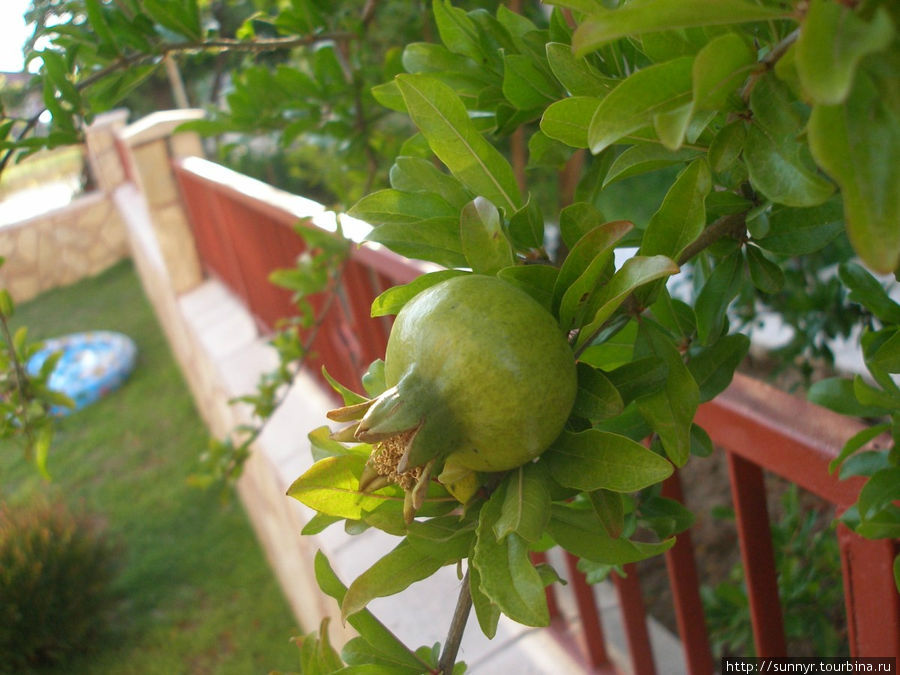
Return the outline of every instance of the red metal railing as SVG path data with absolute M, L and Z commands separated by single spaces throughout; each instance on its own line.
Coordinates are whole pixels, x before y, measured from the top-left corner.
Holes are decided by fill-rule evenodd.
M 766 499 L 764 471 L 782 477 L 843 510 L 854 502 L 862 480 L 839 481 L 826 470 L 842 443 L 859 428 L 853 421 L 738 374 L 728 391 L 701 407 L 696 420 L 727 455 L 737 530 L 747 582 L 756 652 L 760 656 L 787 656 Z M 190 217 L 200 257 L 207 272 L 220 278 L 241 298 L 265 330 L 294 312 L 289 293 L 268 283 L 272 270 L 291 267 L 304 249 L 303 240 L 291 229 L 305 216 L 304 226 L 315 227 L 309 220 L 310 209 L 274 204 L 266 195 L 285 197 L 256 181 L 195 158 L 178 161 L 175 170 Z M 423 268 L 382 248 L 365 246 L 353 249 L 337 294 L 312 344 L 315 355 L 309 364 L 315 373 L 323 363 L 338 380 L 355 385 L 369 362 L 383 355 L 390 323 L 369 317 L 370 302 L 387 287 L 413 280 Z M 894 587 L 891 566 L 898 542 L 864 540 L 841 526 L 839 530 L 850 650 L 856 656 L 900 656 L 900 597 Z M 587 667 L 597 673 L 620 673 L 622 665 L 613 663 L 605 639 L 594 591 L 568 556 L 569 587 L 549 592 L 553 631 L 561 641 L 578 651 Z M 665 556 L 678 628 L 683 647 L 686 672 L 695 675 L 713 673 L 714 667 L 700 596 L 700 584 L 689 530 Z M 669 671 L 672 665 L 654 663 L 637 569 L 629 564 L 626 579 L 613 575 L 630 659 L 627 669 L 638 675 Z M 681 478 L 676 474 L 663 484 L 663 495 L 683 502 Z M 578 615 L 574 623 L 560 609 L 566 599 L 553 593 L 570 593 Z

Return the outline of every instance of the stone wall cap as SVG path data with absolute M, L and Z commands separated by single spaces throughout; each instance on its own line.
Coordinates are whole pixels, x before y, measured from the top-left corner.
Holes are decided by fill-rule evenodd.
M 118 132 L 118 137 L 131 146 L 137 146 L 170 136 L 178 126 L 186 122 L 205 118 L 205 112 L 201 109 L 179 109 L 164 111 L 154 112 L 131 124 Z

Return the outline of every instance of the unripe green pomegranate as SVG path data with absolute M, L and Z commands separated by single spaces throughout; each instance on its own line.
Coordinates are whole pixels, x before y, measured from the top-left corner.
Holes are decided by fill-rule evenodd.
M 418 293 L 396 316 L 385 354 L 385 381 L 389 388 L 374 400 L 335 412 L 331 418 L 347 420 L 363 416 L 351 432 L 356 439 L 376 444 L 360 488 L 373 490 L 389 482 L 397 482 L 413 495 L 412 511 L 420 504 L 433 469 L 443 468 L 441 479 L 461 501 L 472 489 L 453 485 L 464 478 L 470 487 L 474 472 L 501 472 L 527 463 L 542 453 L 558 437 L 571 411 L 577 388 L 574 355 L 555 319 L 527 293 L 495 277 L 470 274 L 450 279 Z

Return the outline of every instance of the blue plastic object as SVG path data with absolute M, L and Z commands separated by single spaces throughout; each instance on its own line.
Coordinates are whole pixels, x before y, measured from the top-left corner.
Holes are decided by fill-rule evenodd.
M 30 358 L 26 366 L 30 375 L 36 375 L 45 361 L 53 354 L 61 351 L 62 355 L 52 371 L 47 384 L 50 389 L 65 394 L 74 401 L 75 407 L 71 409 L 60 406 L 52 407 L 51 414 L 64 415 L 87 406 L 122 384 L 134 368 L 137 351 L 135 344 L 129 337 L 120 333 L 107 331 L 96 331 L 69 335 L 44 341 L 42 348 Z

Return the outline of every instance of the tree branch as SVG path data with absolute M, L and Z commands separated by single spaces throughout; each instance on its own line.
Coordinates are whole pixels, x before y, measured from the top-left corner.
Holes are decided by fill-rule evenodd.
M 438 665 L 438 675 L 452 675 L 453 670 L 464 631 L 472 605 L 472 598 L 470 590 L 470 579 L 468 569 L 462 581 L 457 603 L 441 656 Z
M 786 36 L 777 44 L 772 49 L 759 63 L 741 91 L 741 97 L 743 101 L 747 102 L 756 83 L 763 75 L 773 68 L 778 61 L 798 38 L 801 30 L 797 28 Z
M 721 217 L 705 228 L 697 238 L 683 250 L 676 262 L 680 266 L 689 261 L 703 250 L 720 239 L 727 236 L 736 237 L 742 236 L 746 230 L 745 216 L 746 212 L 732 214 Z

